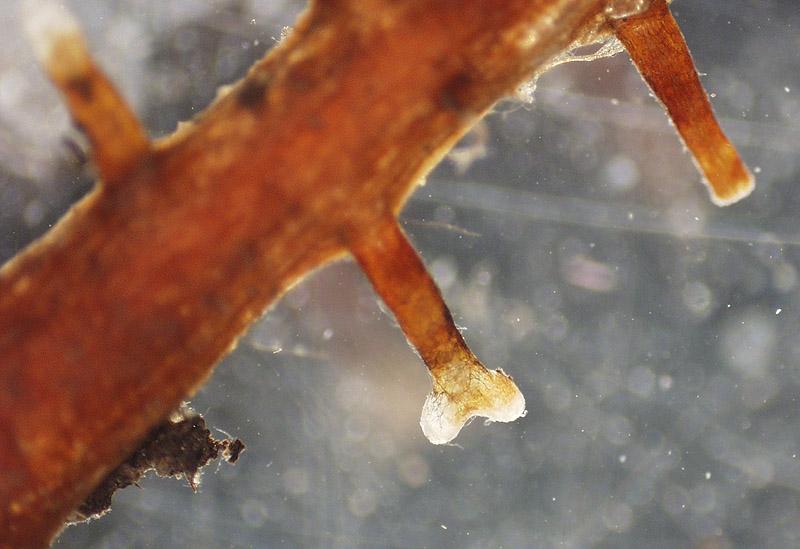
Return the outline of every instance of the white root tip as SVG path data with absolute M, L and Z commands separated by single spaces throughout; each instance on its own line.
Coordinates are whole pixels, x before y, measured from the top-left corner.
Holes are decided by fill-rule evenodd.
M 725 194 L 718 193 L 712 185 L 704 178 L 703 180 L 709 191 L 711 201 L 717 206 L 723 207 L 731 205 L 750 195 L 754 189 L 755 185 L 755 178 L 748 172 L 743 176 L 728 186 L 730 187 L 725 189 Z
M 451 442 L 470 419 L 474 417 L 483 417 L 494 422 L 511 422 L 525 415 L 525 399 L 513 380 L 501 370 L 489 371 L 477 362 L 468 361 L 455 363 L 439 372 L 434 372 L 434 388 L 424 403 L 420 422 L 424 435 L 432 444 L 445 444 Z
M 88 55 L 78 22 L 63 4 L 54 0 L 23 0 L 21 7 L 21 13 L 26 33 L 40 62 L 54 76 L 65 77 L 82 74 L 88 62 Z

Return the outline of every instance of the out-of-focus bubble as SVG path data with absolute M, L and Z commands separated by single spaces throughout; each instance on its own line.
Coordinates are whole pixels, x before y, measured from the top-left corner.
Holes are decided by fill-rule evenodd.
M 306 468 L 296 467 L 291 467 L 286 470 L 282 476 L 284 489 L 288 493 L 295 496 L 299 496 L 307 493 L 310 487 L 310 476 L 309 472 Z
M 561 308 L 563 299 L 560 290 L 557 286 L 548 284 L 540 286 L 534 289 L 532 302 L 538 307 L 550 311 L 557 311 Z
M 353 515 L 359 518 L 365 518 L 371 515 L 376 511 L 378 502 L 377 497 L 374 491 L 366 488 L 357 488 L 347 499 L 347 508 Z
M 682 294 L 683 302 L 692 315 L 699 318 L 706 318 L 712 311 L 713 295 L 708 285 L 700 281 L 694 281 L 686 284 L 683 289 Z
M 661 503 L 664 510 L 675 519 L 684 514 L 691 501 L 687 490 L 681 486 L 674 484 L 667 487 L 663 494 Z
M 722 415 L 732 409 L 736 409 L 739 405 L 739 396 L 741 384 L 736 382 L 731 376 L 724 372 L 712 377 L 706 385 L 703 396 L 703 403 L 708 409 L 713 410 L 718 414 Z
M 604 525 L 610 530 L 616 532 L 625 532 L 630 528 L 633 522 L 633 509 L 627 504 L 620 502 L 610 502 L 602 509 L 602 520 Z
M 419 488 L 429 481 L 430 475 L 430 467 L 427 461 L 420 454 L 410 454 L 399 459 L 397 465 L 399 475 L 404 483 L 413 488 Z
M 598 402 L 609 398 L 617 394 L 622 388 L 624 384 L 622 377 L 622 373 L 618 367 L 611 365 L 608 366 L 602 365 L 596 369 L 589 373 L 587 387 L 589 390 L 589 396 Z
M 492 281 L 494 274 L 494 267 L 487 264 L 478 264 L 473 270 L 472 275 L 472 279 L 480 286 L 486 287 L 490 285 Z
M 626 192 L 634 188 L 638 184 L 640 177 L 640 173 L 636 162 L 627 156 L 621 155 L 614 155 L 605 165 L 601 173 L 603 179 L 611 191 L 617 193 L 621 193 Z
M 776 334 L 773 318 L 755 310 L 751 310 L 732 316 L 723 325 L 719 341 L 718 352 L 725 364 L 742 374 L 749 377 L 759 377 L 765 375 L 769 368 L 775 350 Z
M 553 342 L 560 342 L 564 340 L 569 331 L 569 322 L 563 314 L 552 313 L 544 315 L 538 327 L 545 338 Z
M 438 205 L 434 211 L 433 217 L 436 222 L 447 225 L 451 224 L 455 221 L 456 215 L 455 210 L 451 206 L 447 205 Z
M 362 462 L 363 450 L 362 446 L 345 440 L 337 440 L 334 449 L 334 461 L 337 469 L 344 473 L 351 474 L 356 474 L 362 467 Z
M 370 422 L 369 418 L 363 415 L 363 410 L 360 410 L 355 413 L 348 414 L 345 418 L 344 425 L 343 424 L 344 430 L 343 434 L 346 441 L 350 443 L 357 443 L 364 442 L 370 434 Z
M 699 483 L 690 490 L 691 509 L 695 512 L 701 514 L 705 514 L 713 512 L 717 506 L 717 491 L 715 486 L 710 483 Z
M 625 445 L 631 441 L 633 433 L 633 423 L 627 418 L 620 415 L 616 415 L 608 418 L 603 422 L 603 433 L 606 439 L 612 444 L 616 446 Z
M 369 398 L 370 392 L 370 382 L 362 378 L 351 375 L 344 375 L 337 385 L 335 391 L 337 401 L 342 408 L 346 410 L 354 410 L 356 411 L 363 410 L 364 401 Z
M 672 233 L 676 235 L 690 236 L 702 233 L 705 229 L 707 217 L 701 205 L 697 201 L 675 200 L 668 208 L 666 215 L 666 219 Z
M 447 291 L 457 279 L 458 273 L 456 264 L 452 257 L 446 256 L 439 256 L 431 262 L 429 269 L 436 283 L 442 291 Z
M 35 227 L 41 223 L 45 214 L 45 208 L 39 200 L 34 199 L 28 202 L 23 212 L 23 217 L 26 224 L 30 227 Z
M 588 406 L 581 406 L 575 415 L 575 423 L 581 433 L 582 434 L 594 440 L 600 432 L 602 427 L 602 420 L 599 414 L 594 407 Z
M 573 400 L 573 396 L 571 388 L 561 383 L 555 382 L 544 385 L 543 402 L 550 410 L 557 413 L 566 411 L 571 405 Z
M 627 387 L 630 392 L 641 399 L 647 399 L 651 397 L 654 391 L 656 383 L 656 377 L 652 370 L 644 366 L 636 366 L 629 371 L 627 378 Z
M 575 254 L 565 259 L 562 263 L 562 272 L 565 280 L 572 285 L 587 290 L 600 293 L 607 293 L 616 289 L 619 282 L 619 276 L 615 267 L 609 264 L 594 260 L 582 254 Z
M 245 525 L 252 528 L 259 528 L 268 520 L 269 514 L 266 506 L 263 502 L 256 499 L 247 499 L 241 503 L 239 507 L 241 517 Z
M 463 292 L 459 297 L 459 309 L 466 319 L 471 322 L 478 323 L 485 319 L 490 312 L 491 300 L 491 285 L 492 274 L 490 269 L 483 267 L 479 267 L 474 269 L 471 277 Z
M 535 324 L 533 311 L 529 306 L 523 303 L 512 303 L 510 309 L 503 314 L 503 318 L 504 324 L 507 328 L 509 337 L 513 341 L 517 342 L 521 341 L 525 338 L 533 331 Z
M 369 438 L 369 445 L 368 450 L 370 455 L 379 461 L 384 461 L 393 457 L 397 453 L 397 448 L 394 439 L 390 433 L 385 431 L 372 434 Z
M 797 285 L 798 274 L 796 268 L 790 263 L 784 261 L 780 261 L 773 266 L 772 271 L 772 284 L 777 291 L 785 293 L 793 290 Z
M 762 488 L 773 482 L 775 471 L 774 463 L 766 455 L 758 455 L 749 458 L 741 460 L 740 464 L 743 471 L 746 473 L 752 487 L 757 488 Z

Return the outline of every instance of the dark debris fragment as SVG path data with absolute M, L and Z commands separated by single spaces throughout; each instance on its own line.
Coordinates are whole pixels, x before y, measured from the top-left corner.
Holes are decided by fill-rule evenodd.
M 212 437 L 203 417 L 187 407 L 182 407 L 178 412 L 151 431 L 142 444 L 132 455 L 109 474 L 87 498 L 68 518 L 67 523 L 76 523 L 99 517 L 109 511 L 113 494 L 118 490 L 137 483 L 147 472 L 154 470 L 158 476 L 167 477 L 186 478 L 193 491 L 197 488 L 201 469 L 210 461 L 221 458 L 230 463 L 235 463 L 246 446 L 241 440 L 228 438 L 219 440 Z

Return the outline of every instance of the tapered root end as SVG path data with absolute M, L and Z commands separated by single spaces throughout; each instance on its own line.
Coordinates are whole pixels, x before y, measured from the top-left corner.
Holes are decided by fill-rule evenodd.
M 651 0 L 641 12 L 630 18 L 612 19 L 611 24 L 617 37 L 625 47 L 645 80 L 662 103 L 698 167 L 710 192 L 712 202 L 719 206 L 730 205 L 749 195 L 754 186 L 754 179 L 732 144 L 722 131 L 714 115 L 712 107 L 699 79 L 689 51 L 679 27 L 669 11 L 666 0 Z
M 114 184 L 121 180 L 144 159 L 150 150 L 149 140 L 136 115 L 93 60 L 76 21 L 64 7 L 50 0 L 26 0 L 22 9 L 27 31 L 37 56 L 48 75 L 64 96 L 69 110 L 75 122 L 86 134 L 92 146 L 92 157 L 101 179 L 107 184 Z
M 21 10 L 26 32 L 39 61 L 55 81 L 64 81 L 83 75 L 91 64 L 91 59 L 77 22 L 70 12 L 62 5 L 53 1 L 27 0 L 22 3 Z
M 525 415 L 525 399 L 513 380 L 501 370 L 489 371 L 475 359 L 465 361 L 457 361 L 443 368 L 433 371 L 433 390 L 428 396 L 423 406 L 420 422 L 424 435 L 432 444 L 445 444 L 453 441 L 468 421 L 474 417 L 483 417 L 491 421 L 502 422 L 511 422 Z

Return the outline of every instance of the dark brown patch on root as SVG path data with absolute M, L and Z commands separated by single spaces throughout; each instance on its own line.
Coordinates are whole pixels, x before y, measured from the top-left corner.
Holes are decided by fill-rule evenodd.
M 66 86 L 68 90 L 73 91 L 83 99 L 87 103 L 93 100 L 94 92 L 93 83 L 91 79 L 84 76 L 81 76 L 73 79 L 67 82 Z
M 268 75 L 258 75 L 260 76 L 247 79 L 243 82 L 237 93 L 237 100 L 240 105 L 247 109 L 256 110 L 264 104 L 265 97 L 270 79 Z
M 230 463 L 235 463 L 245 448 L 244 443 L 239 439 L 226 439 L 218 440 L 212 437 L 202 416 L 195 414 L 191 409 L 182 407 L 174 417 L 164 422 L 151 431 L 142 444 L 129 458 L 110 473 L 87 498 L 68 518 L 67 523 L 76 523 L 99 517 L 110 510 L 113 494 L 118 490 L 137 483 L 147 472 L 154 470 L 158 476 L 167 477 L 186 478 L 192 490 L 196 490 L 200 469 L 210 461 L 221 457 Z
M 475 85 L 475 80 L 468 70 L 463 72 L 457 73 L 445 83 L 439 95 L 439 103 L 444 110 L 454 111 L 458 113 L 468 110 L 473 100 L 467 95 L 470 93 L 471 87 Z

